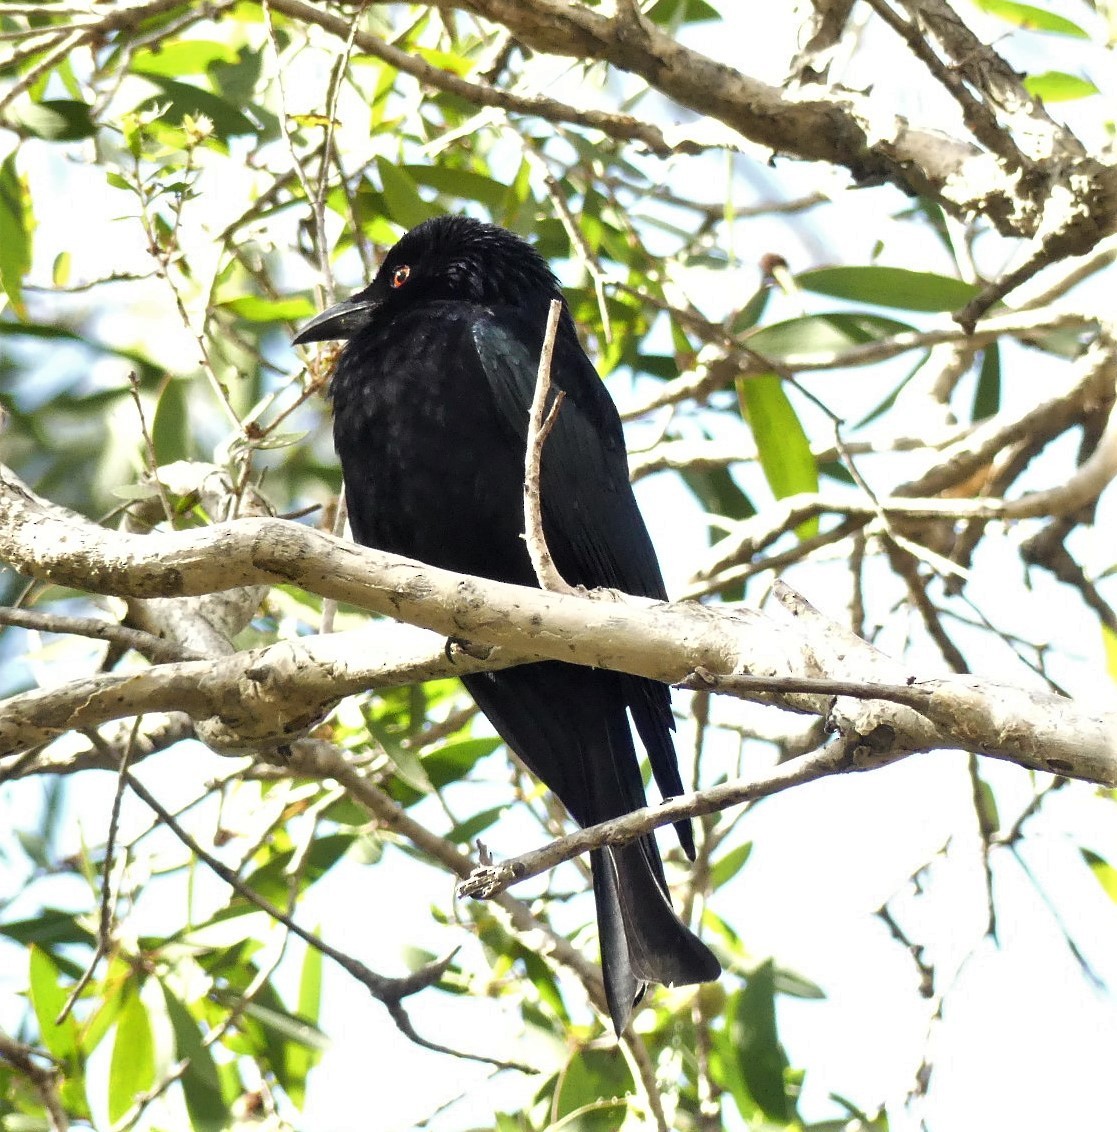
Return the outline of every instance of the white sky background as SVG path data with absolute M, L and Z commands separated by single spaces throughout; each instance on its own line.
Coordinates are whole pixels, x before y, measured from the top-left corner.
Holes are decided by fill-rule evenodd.
M 926 1116 L 934 1132 L 1095 1127 L 1117 1107 L 1117 1015 L 1110 987 L 1117 987 L 1117 910 L 1080 864 L 1078 843 L 1117 860 L 1112 803 L 1090 799 L 1090 788 L 1074 785 L 1048 803 L 1023 846 L 1028 863 L 1107 989 L 1095 989 L 1083 978 L 1035 888 L 1007 852 L 993 857 L 1002 948 L 982 940 L 985 895 L 963 756 L 945 753 L 911 759 L 888 770 L 813 784 L 759 804 L 743 823 L 755 853 L 740 878 L 719 891 L 712 907 L 740 932 L 757 961 L 769 955 L 824 987 L 827 1002 L 779 1001 L 781 1031 L 793 1065 L 809 1066 L 803 1114 L 815 1119 L 836 1114 L 826 1095 L 836 1089 L 864 1106 L 891 1101 L 893 1129 L 914 1128 L 899 1105 L 925 1052 L 935 1064 Z M 463 1089 L 473 1089 L 473 1103 L 454 1108 L 430 1127 L 448 1132 L 485 1120 L 490 1107 L 487 1070 L 417 1050 L 400 1037 L 380 1006 L 327 961 L 323 1025 L 335 1044 L 315 1074 L 303 1127 L 310 1132 L 406 1128 Z M 450 910 L 452 882 L 394 852 L 394 868 L 369 871 L 346 861 L 319 883 L 300 907 L 299 919 L 385 974 L 403 971 L 400 939 L 438 951 L 446 937 L 431 927 L 430 905 Z M 865 263 L 878 239 L 886 246 L 881 262 L 948 271 L 945 255 L 923 229 L 887 219 L 904 205 L 897 190 L 842 192 L 838 206 L 737 227 L 741 302 L 756 288 L 758 254 L 779 250 L 795 271 L 828 263 Z M 45 283 L 56 250 L 73 250 L 75 278 L 90 264 L 110 261 L 121 270 L 149 268 L 138 223 L 112 221 L 128 207 L 124 196 L 84 168 L 31 168 L 38 192 L 49 182 L 81 207 L 41 209 L 52 221 L 36 232 L 37 277 Z M 1048 638 L 1069 657 L 1056 674 L 1075 695 L 1112 698 L 1095 623 L 1071 592 L 1039 576 L 1027 609 L 1005 608 L 996 591 L 1000 568 L 991 545 L 976 565 L 970 597 L 999 624 L 1023 626 L 1034 639 Z M 689 40 L 762 80 L 781 79 L 791 51 L 792 19 L 780 5 L 722 2 L 731 27 L 692 30 Z M 530 1057 L 529 1043 L 493 1005 L 427 992 L 407 1004 L 418 1029 L 438 1041 L 516 1057 Z M 671 590 L 686 580 L 707 537 L 701 515 L 685 490 L 663 475 L 638 485 Z M 916 995 L 913 964 L 871 913 L 950 840 L 951 850 L 930 872 L 923 896 L 903 898 L 893 909 L 944 976 L 965 960 L 942 1021 L 925 1046 L 929 1007 Z M 911 60 L 884 28 L 842 77 L 850 88 L 873 84 L 882 104 L 926 123 L 943 110 L 910 91 Z M 163 290 L 144 284 L 145 304 L 100 319 L 104 336 L 125 344 L 141 336 L 162 357 L 193 349 Z M 184 798 L 230 765 L 189 743 L 144 771 L 164 799 Z M 756 168 L 737 161 L 737 204 L 796 195 L 818 187 L 820 169 L 782 160 L 755 185 Z M 84 777 L 69 850 L 103 837 L 112 789 L 109 776 Z M 1016 350 L 1003 372 L 1004 396 L 1031 399 L 1050 379 L 1042 359 Z M 1031 797 L 1023 770 L 984 763 L 983 772 L 998 788 L 1004 822 Z M 1073 70 L 1068 40 L 1023 36 L 1035 56 L 1008 55 L 1021 68 Z M 825 569 L 802 568 L 788 579 L 821 608 L 841 618 L 849 595 L 831 590 Z M 136 932 L 174 928 L 183 904 L 171 882 L 161 902 L 148 901 L 126 928 Z M 510 812 L 488 839 L 499 856 L 539 844 L 539 832 L 528 819 Z M 326 75 L 293 69 L 286 77 L 289 108 L 298 111 L 320 106 Z M 1113 505 L 1108 503 L 1081 548 L 1086 561 L 1100 568 L 1112 562 Z M 980 675 L 1027 679 L 1007 653 L 987 645 L 972 653 Z M 840 407 L 867 376 L 857 371 L 813 380 L 810 387 Z M 506 1109 L 520 1107 L 538 1085 L 505 1073 L 492 1086 Z M 1077 46 L 1087 76 L 1112 95 L 1112 58 Z M 734 277 L 687 281 L 716 315 Z M 240 193 L 215 194 L 207 228 L 219 230 Z M 987 271 L 999 266 L 1007 246 L 992 236 L 981 245 Z M 580 104 L 593 96 L 567 77 L 565 86 L 540 88 Z M 872 482 L 888 485 L 894 470 L 887 459 L 863 466 Z M 149 823 L 141 805 L 126 806 L 124 836 Z M 899 650 L 907 624 L 899 615 L 881 641 Z M 24 981 L 0 960 L 0 988 L 15 991 Z M 1089 25 L 1086 5 L 1068 2 L 1058 10 Z M 758 769 L 770 755 L 762 745 L 751 746 L 748 766 Z M 716 200 L 717 185 L 675 185 Z M 1098 124 L 1106 116 L 1088 101 L 1079 116 Z M 911 660 L 939 672 L 941 663 L 929 653 Z M 978 27 L 988 41 L 1004 33 L 1004 24 Z M 611 384 L 619 402 L 631 393 L 621 376 Z M 728 717 L 750 710 L 725 701 L 717 709 Z M 338 288 L 357 284 L 341 267 Z M 726 1128 L 741 1127 L 729 1102 Z M 866 408 L 880 399 L 877 390 L 865 390 Z M 11 1012 L 0 997 L 0 1024 Z

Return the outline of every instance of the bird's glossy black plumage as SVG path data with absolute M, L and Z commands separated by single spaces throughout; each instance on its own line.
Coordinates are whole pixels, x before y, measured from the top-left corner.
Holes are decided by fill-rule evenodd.
M 392 247 L 370 287 L 312 320 L 295 341 L 347 339 L 332 382 L 335 442 L 343 472 L 352 530 L 358 542 L 447 569 L 529 586 L 538 585 L 523 538 L 523 479 L 528 416 L 550 299 L 561 297 L 555 278 L 531 245 L 503 229 L 462 217 L 443 217 L 417 226 Z M 653 681 L 551 661 L 465 678 L 466 687 L 507 744 L 585 826 L 624 814 L 646 803 L 628 716 L 635 724 L 661 792 L 669 797 L 682 791 L 673 742 L 668 688 Z M 558 570 L 569 583 L 658 598 L 666 596 L 656 556 L 630 487 L 621 423 L 609 395 L 580 345 L 565 305 L 553 353 L 552 382 L 567 395 L 542 454 L 541 495 L 545 537 Z M 717 978 L 719 963 L 672 911 L 654 837 L 591 854 L 606 992 L 615 1028 L 619 1033 L 647 983 L 687 984 Z M 677 827 L 688 855 L 694 855 L 689 823 Z

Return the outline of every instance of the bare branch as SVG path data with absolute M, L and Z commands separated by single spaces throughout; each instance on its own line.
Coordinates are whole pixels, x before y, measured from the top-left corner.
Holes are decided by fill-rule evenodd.
M 541 464 L 543 447 L 561 409 L 565 394 L 560 389 L 547 409 L 551 385 L 551 367 L 556 335 L 562 311 L 562 300 L 554 299 L 550 304 L 539 362 L 536 385 L 530 410 L 525 453 L 524 508 L 525 538 L 530 559 L 540 586 L 549 591 L 567 594 L 577 592 L 562 577 L 552 558 L 545 538 L 541 497 Z
M 488 900 L 511 885 L 553 869 L 562 863 L 591 850 L 607 845 L 624 844 L 665 825 L 687 818 L 720 812 L 730 807 L 772 795 L 794 786 L 852 768 L 845 761 L 845 751 L 835 744 L 785 764 L 752 781 L 734 781 L 698 793 L 678 795 L 654 807 L 645 807 L 620 817 L 579 830 L 538 849 L 497 865 L 483 866 L 475 870 L 458 888 L 459 895 Z
M 203 529 L 138 536 L 108 532 L 76 517 L 66 522 L 6 472 L 0 476 L 0 555 L 36 576 L 120 594 L 192 593 L 281 580 L 490 648 L 508 647 L 507 654 L 476 649 L 451 661 L 463 672 L 539 659 L 560 659 L 676 683 L 702 668 L 716 676 L 817 674 L 826 677 L 899 685 L 910 681 L 910 672 L 820 615 L 792 591 L 778 585 L 775 591 L 794 617 L 787 625 L 750 610 L 565 595 L 458 575 L 354 545 L 280 519 L 247 519 Z M 0 715 L 0 751 L 22 750 L 74 728 L 146 710 L 196 711 L 226 748 L 283 744 L 307 728 L 325 707 L 347 693 L 382 681 L 411 683 L 445 671 L 450 662 L 426 633 L 381 627 L 379 641 L 387 643 L 378 672 L 366 641 L 344 634 L 291 641 L 207 662 L 187 662 L 86 680 L 9 699 Z M 864 735 L 890 736 L 890 746 L 873 748 L 876 764 L 915 751 L 954 747 L 1010 760 L 1032 768 L 1103 783 L 1117 783 L 1117 718 L 1111 712 L 1025 689 L 961 677 L 929 683 L 935 694 L 919 711 L 879 702 L 785 693 L 778 700 L 789 709 L 825 715 L 843 742 L 859 749 Z
M 152 660 L 165 662 L 187 659 L 200 659 L 203 654 L 144 631 L 91 617 L 73 617 L 67 615 L 5 607 L 0 609 L 0 623 L 39 632 L 80 636 L 113 643 L 141 653 Z
M 384 1005 L 401 1031 L 414 1042 L 428 1049 L 505 1068 L 514 1067 L 526 1072 L 534 1072 L 530 1067 L 491 1058 L 472 1052 L 455 1050 L 424 1038 L 416 1033 L 403 1006 L 403 1000 L 438 982 L 454 958 L 454 954 L 425 966 L 407 976 L 395 978 L 380 975 L 355 958 L 327 943 L 318 936 L 302 927 L 279 908 L 247 886 L 236 873 L 202 847 L 134 776 L 122 765 L 121 774 L 131 788 L 158 816 L 161 822 L 202 862 L 243 898 L 262 910 L 271 918 L 342 967 Z

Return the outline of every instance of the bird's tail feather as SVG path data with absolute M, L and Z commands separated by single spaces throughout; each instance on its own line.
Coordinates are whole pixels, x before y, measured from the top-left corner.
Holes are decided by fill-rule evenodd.
M 722 968 L 711 951 L 677 916 L 648 856 L 656 851 L 643 840 L 595 851 L 591 856 L 600 938 L 602 967 L 609 1012 L 619 1037 L 635 1005 L 639 1002 L 647 984 L 684 985 L 717 979 Z
M 644 788 L 628 722 L 619 678 L 612 674 L 553 662 L 544 662 L 493 673 L 467 675 L 463 681 L 491 723 L 523 762 L 559 796 L 576 821 L 585 826 L 623 815 L 645 804 Z M 622 846 L 608 847 L 591 853 L 603 972 L 609 1011 L 619 1035 L 648 982 L 681 985 L 717 979 L 721 968 L 711 951 L 682 922 L 672 908 L 654 834 Z M 662 740 L 673 759 L 668 731 Z

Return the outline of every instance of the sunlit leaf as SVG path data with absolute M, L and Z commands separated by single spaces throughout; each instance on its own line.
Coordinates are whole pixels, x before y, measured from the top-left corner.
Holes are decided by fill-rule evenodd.
M 238 57 L 237 53 L 229 44 L 203 39 L 161 40 L 157 49 L 142 48 L 134 53 L 131 64 L 132 69 L 143 74 L 176 78 L 180 76 L 205 73 L 215 62 L 235 63 Z
M 620 1049 L 615 1046 L 608 1049 L 583 1047 L 573 1054 L 557 1079 L 551 1110 L 557 1119 L 579 1113 L 576 1126 L 582 1132 L 615 1132 L 621 1123 L 626 1095 L 632 1091 L 633 1084 L 629 1065 Z M 610 1104 L 609 1098 L 618 1098 Z
M 1075 100 L 1100 93 L 1098 87 L 1091 81 L 1065 72 L 1049 71 L 1025 76 L 1024 84 L 1029 93 L 1049 103 Z
M 865 302 L 880 306 L 925 312 L 948 311 L 962 307 L 981 290 L 978 286 L 953 277 L 895 267 L 871 265 L 822 268 L 804 272 L 795 276 L 797 285 L 805 290 L 857 302 Z
M 1042 8 L 1029 4 L 1019 3 L 1014 0 L 973 0 L 974 5 L 987 13 L 1024 30 L 1046 31 L 1078 38 L 1089 38 L 1088 33 L 1070 20 Z
M 262 1005 L 258 1001 L 249 1003 L 245 1008 L 246 1014 L 258 1020 L 279 1035 L 291 1042 L 295 1042 L 321 1053 L 330 1047 L 329 1039 L 315 1026 L 303 1019 L 285 1011 L 276 1010 Z
M 21 317 L 27 317 L 22 295 L 22 280 L 31 265 L 31 235 L 33 226 L 30 197 L 16 167 L 16 151 L 12 151 L 0 165 L 0 286 L 7 295 L 13 307 Z
M 70 142 L 93 136 L 97 129 L 91 115 L 92 108 L 89 104 L 76 100 L 49 99 L 36 102 L 21 101 L 16 103 L 11 112 L 13 119 L 30 132 L 47 141 Z
M 499 805 L 485 810 L 459 823 L 446 833 L 446 839 L 459 844 L 470 844 L 476 839 L 478 835 L 495 823 L 507 809 L 507 805 Z
M 308 946 L 305 950 L 303 962 L 300 973 L 297 1009 L 298 1016 L 318 1034 L 317 1025 L 321 1006 L 323 954 L 316 948 Z M 285 1090 L 297 1106 L 301 1107 L 304 1101 L 307 1075 L 320 1058 L 321 1047 L 313 1043 L 296 1040 L 286 1044 L 284 1052 Z
M 316 308 L 308 298 L 296 297 L 279 300 L 268 299 L 253 295 L 246 295 L 220 303 L 221 307 L 250 322 L 292 322 L 309 318 L 315 314 Z
M 752 842 L 748 841 L 734 847 L 711 865 L 711 886 L 715 889 L 719 888 L 735 876 L 741 869 L 747 861 L 752 851 Z
M 738 1100 L 743 1116 L 749 1120 L 752 1101 L 769 1119 L 786 1123 L 794 1118 L 795 1106 L 788 1092 L 785 1080 L 788 1062 L 778 1037 L 775 1010 L 775 983 L 773 965 L 767 961 L 751 973 L 746 986 L 730 999 L 722 1057 L 731 1054 L 735 1061 L 735 1071 L 748 1094 Z
M 1107 672 L 1112 680 L 1117 684 L 1117 633 L 1102 621 L 1100 625 Z
M 803 492 L 815 492 L 818 488 L 818 470 L 807 436 L 783 388 L 781 380 L 775 374 L 749 375 L 737 381 L 737 387 L 743 416 L 748 422 L 757 446 L 759 461 L 774 495 L 779 498 Z M 819 530 L 817 517 L 800 525 L 797 531 L 800 538 L 812 537 Z
M 402 167 L 393 164 L 383 157 L 377 157 L 376 161 L 384 197 L 390 218 L 405 228 L 410 228 L 441 213 L 441 209 L 423 200 L 414 181 Z
M 29 950 L 29 986 L 31 1002 L 39 1025 L 40 1039 L 45 1047 L 57 1058 L 64 1060 L 76 1058 L 78 1050 L 78 1025 L 72 1011 L 61 1024 L 56 1021 L 68 998 L 69 990 L 62 985 L 59 968 L 52 956 L 40 947 L 33 945 Z
M 444 744 L 424 755 L 423 766 L 432 784 L 437 788 L 441 788 L 466 776 L 481 759 L 486 757 L 500 747 L 501 740 L 489 737 L 479 737 L 459 740 Z
M 713 21 L 721 19 L 720 12 L 705 0 L 658 0 L 646 13 L 647 18 L 656 23 L 673 26 L 681 24 Z
M 434 165 L 405 165 L 400 168 L 418 184 L 428 186 L 440 192 L 463 199 L 476 201 L 495 211 L 503 206 L 508 196 L 509 188 L 493 178 L 470 170 Z
M 205 116 L 212 122 L 217 135 L 222 138 L 256 133 L 259 129 L 243 112 L 231 103 L 211 92 L 190 84 L 152 74 L 144 77 L 159 88 L 160 95 L 142 104 L 141 109 L 161 109 L 166 120 L 172 123 L 180 123 L 186 115 L 194 117 Z
M 229 1111 L 222 1094 L 218 1071 L 209 1048 L 204 1044 L 199 1024 L 190 1011 L 171 991 L 166 984 L 160 983 L 174 1036 L 176 1058 L 189 1062 L 180 1082 L 193 1128 L 201 1132 L 225 1128 L 229 1119 Z
M 799 317 L 764 326 L 747 336 L 748 346 L 764 357 L 780 360 L 817 354 L 825 355 L 843 352 L 851 347 L 912 330 L 911 324 L 864 312 L 848 313 L 843 312 Z
M 124 995 L 124 1003 L 119 1015 L 109 1068 L 108 1105 L 110 1120 L 117 1122 L 132 1105 L 136 1096 L 150 1088 L 155 1079 L 155 1053 L 153 1035 L 146 1008 L 137 989 L 132 988 Z
M 96 940 L 93 933 L 78 923 L 73 914 L 47 907 L 31 918 L 0 923 L 0 934 L 22 944 L 80 944 L 92 946 Z
M 1117 869 L 1105 859 L 1088 849 L 1082 847 L 1080 851 L 1085 862 L 1107 895 L 1112 901 L 1117 902 Z

